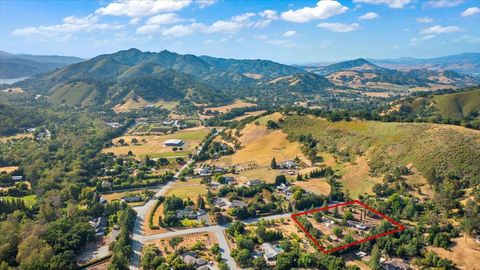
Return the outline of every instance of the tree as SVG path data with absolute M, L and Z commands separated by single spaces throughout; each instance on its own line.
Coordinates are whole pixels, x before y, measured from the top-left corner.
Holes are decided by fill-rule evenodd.
M 237 251 L 234 257 L 236 262 L 242 267 L 247 267 L 249 266 L 251 262 L 250 255 L 249 251 L 246 249 L 242 249 L 242 250 Z
M 205 203 L 203 197 L 200 195 L 198 195 L 197 200 L 197 205 L 198 209 L 205 209 Z
M 381 257 L 381 252 L 379 248 L 378 244 L 375 244 L 372 250 L 370 259 L 369 264 L 372 269 L 373 270 L 377 270 L 381 269 L 380 259 Z
M 268 120 L 267 123 L 267 128 L 270 129 L 278 129 L 279 127 L 279 126 L 276 122 L 272 120 Z
M 45 270 L 49 269 L 49 263 L 54 254 L 53 249 L 43 240 L 34 235 L 30 235 L 22 241 L 18 247 L 18 253 L 16 259 L 20 264 L 20 269 L 25 270 Z
M 118 140 L 118 143 L 122 145 L 126 144 L 125 143 L 125 140 L 122 138 Z
M 277 175 L 275 178 L 275 185 L 278 186 L 282 184 L 287 184 L 287 180 L 285 175 Z
M 341 227 L 334 227 L 333 229 L 333 233 L 338 237 L 339 237 L 341 236 L 343 231 Z
M 175 249 L 176 249 L 177 246 L 182 242 L 183 242 L 183 237 L 174 237 L 169 240 L 169 242 L 170 246 Z
M 141 265 L 143 269 L 148 270 L 154 270 L 161 265 L 164 261 L 160 251 L 157 246 L 153 244 L 149 244 L 143 248 L 142 252 Z
M 131 141 L 132 144 L 138 144 L 138 139 L 134 138 L 132 138 Z
M 277 165 L 275 157 L 273 157 L 270 164 L 271 169 L 277 169 L 278 165 Z
M 259 256 L 253 260 L 253 262 L 254 268 L 259 270 L 268 269 L 267 263 L 263 257 L 264 256 Z

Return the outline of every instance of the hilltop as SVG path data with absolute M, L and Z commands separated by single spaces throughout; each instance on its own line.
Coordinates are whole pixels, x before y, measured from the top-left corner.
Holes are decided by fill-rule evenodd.
M 0 79 L 4 79 L 26 77 L 34 75 L 34 74 L 46 72 L 78 62 L 83 61 L 83 59 L 76 57 L 49 55 L 39 55 L 17 54 L 12 54 L 4 51 L 0 51 Z

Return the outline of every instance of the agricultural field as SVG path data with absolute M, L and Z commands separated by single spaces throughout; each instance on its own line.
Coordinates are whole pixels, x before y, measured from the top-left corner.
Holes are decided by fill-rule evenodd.
M 208 111 L 209 110 L 213 112 L 225 113 L 231 110 L 231 109 L 238 108 L 250 107 L 257 106 L 256 104 L 247 102 L 244 102 L 240 100 L 236 100 L 233 104 L 226 105 L 224 106 L 214 107 L 210 107 L 204 108 L 204 111 Z
M 31 207 L 35 204 L 37 200 L 37 196 L 35 195 L 26 195 L 28 196 L 20 197 L 16 197 L 8 196 L 0 197 L 0 200 L 14 200 L 19 199 L 23 200 L 25 204 L 27 207 Z
M 137 135 L 126 135 L 113 139 L 112 142 L 115 145 L 103 150 L 104 154 L 110 152 L 116 155 L 127 155 L 130 150 L 137 158 L 142 158 L 147 155 L 153 158 L 158 158 L 162 157 L 167 158 L 175 158 L 180 157 L 185 158 L 189 156 L 193 151 L 209 133 L 209 129 L 204 127 L 196 127 L 198 128 L 184 129 L 173 134 L 163 135 L 145 135 L 141 136 Z M 183 148 L 173 152 L 173 147 L 166 147 L 162 144 L 169 139 L 179 139 L 184 141 L 186 143 L 180 148 Z M 138 144 L 132 144 L 131 142 L 133 138 L 138 140 Z M 121 145 L 119 141 L 124 140 L 125 144 Z
M 186 199 L 188 197 L 192 199 L 195 203 L 195 198 L 199 195 L 200 195 L 204 196 L 207 192 L 207 187 L 203 184 L 200 183 L 201 179 L 199 178 L 195 178 L 197 179 L 190 179 L 186 181 L 178 181 L 172 184 L 171 188 L 168 190 L 165 196 L 170 196 L 174 195 L 182 199 Z

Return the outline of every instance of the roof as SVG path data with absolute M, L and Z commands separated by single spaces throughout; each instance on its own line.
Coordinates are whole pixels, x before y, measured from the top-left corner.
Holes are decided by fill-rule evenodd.
M 274 258 L 279 254 L 278 250 L 269 243 L 263 243 L 262 245 L 262 249 L 263 249 L 265 253 L 264 256 L 268 259 Z
M 183 140 L 177 139 L 169 139 L 165 141 L 164 144 L 183 144 Z
M 185 263 L 195 265 L 196 259 L 197 258 L 193 258 L 195 257 L 189 255 L 185 255 L 183 258 L 183 260 Z

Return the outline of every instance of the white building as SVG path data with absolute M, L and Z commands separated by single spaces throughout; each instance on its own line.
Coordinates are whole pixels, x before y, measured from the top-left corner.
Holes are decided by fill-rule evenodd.
M 169 147 L 180 147 L 184 145 L 184 141 L 179 139 L 170 139 L 164 142 L 164 146 Z

